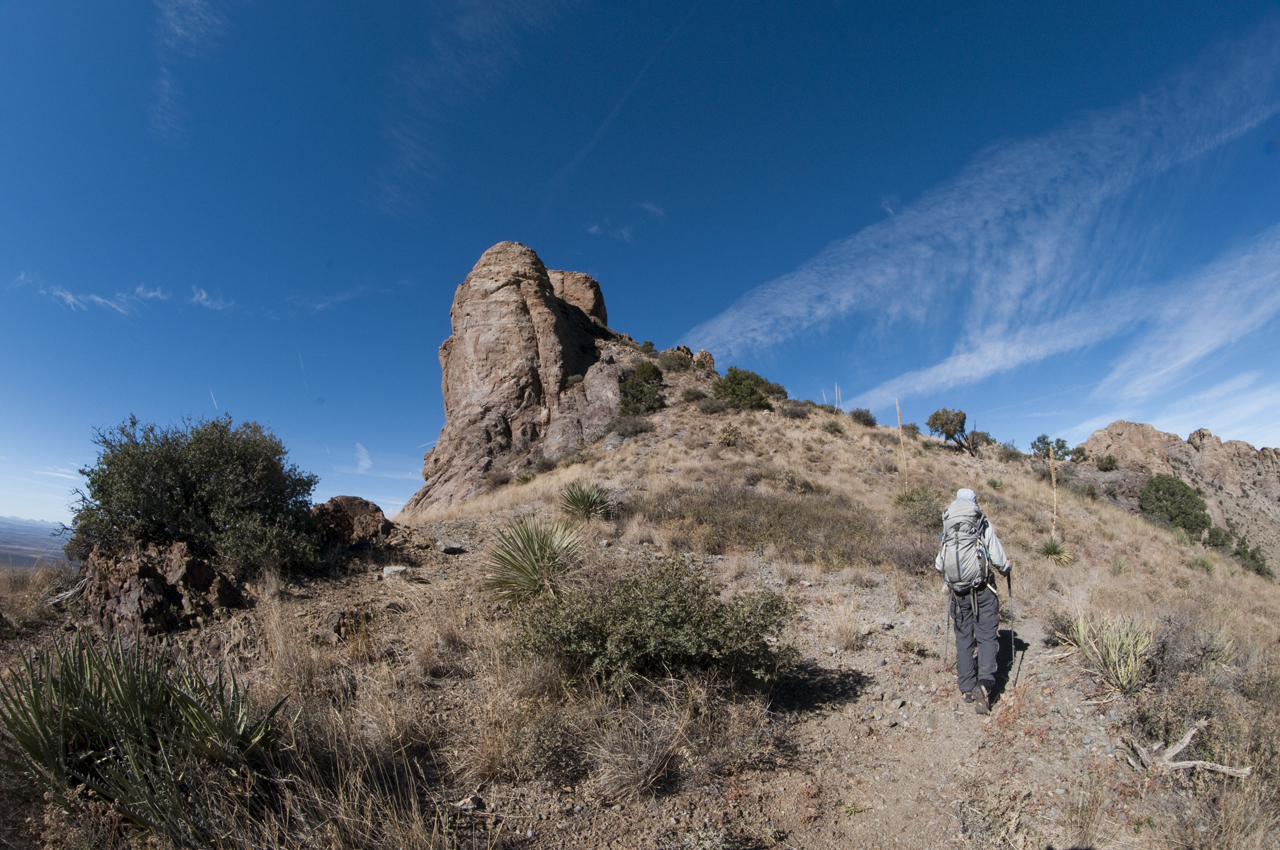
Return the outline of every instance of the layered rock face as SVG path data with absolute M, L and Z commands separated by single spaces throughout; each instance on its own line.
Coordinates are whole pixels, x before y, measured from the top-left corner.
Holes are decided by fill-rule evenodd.
M 1120 469 L 1107 475 L 1119 501 L 1136 510 L 1138 492 L 1147 478 L 1159 473 L 1176 475 L 1203 493 L 1208 510 L 1216 525 L 1245 534 L 1252 544 L 1261 544 L 1270 565 L 1280 564 L 1280 453 L 1274 448 L 1257 449 L 1242 441 L 1223 441 L 1205 429 L 1193 432 L 1186 441 L 1174 434 L 1158 431 L 1152 425 L 1118 421 L 1091 435 L 1084 445 L 1090 459 L 1095 460 L 1109 454 L 1116 457 Z
M 484 486 L 484 476 L 492 469 L 507 468 L 538 453 L 554 459 L 603 436 L 606 426 L 618 414 L 620 366 L 615 363 L 615 336 L 605 325 L 607 314 L 598 283 L 587 274 L 548 270 L 533 251 L 520 243 L 502 242 L 486 251 L 457 290 L 451 311 L 452 335 L 439 347 L 446 423 L 435 446 L 424 456 L 424 484 L 396 518 L 411 523 L 428 508 L 470 498 Z

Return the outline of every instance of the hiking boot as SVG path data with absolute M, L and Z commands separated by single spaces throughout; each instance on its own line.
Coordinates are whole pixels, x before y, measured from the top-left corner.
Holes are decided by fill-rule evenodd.
M 985 687 L 980 686 L 974 691 L 975 710 L 978 715 L 988 715 L 990 711 L 990 707 L 989 698 Z
M 967 692 L 963 692 L 963 696 L 964 702 L 968 703 L 972 703 L 974 700 L 974 696 L 972 691 Z

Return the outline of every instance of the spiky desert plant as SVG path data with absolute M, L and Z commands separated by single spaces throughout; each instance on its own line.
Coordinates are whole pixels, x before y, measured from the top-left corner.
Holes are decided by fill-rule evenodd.
M 1074 553 L 1062 542 L 1053 537 L 1049 537 L 1043 541 L 1038 550 L 1043 555 L 1050 559 L 1056 566 L 1061 567 L 1069 566 L 1075 559 Z
M 1057 636 L 1078 650 L 1086 667 L 1096 673 L 1113 689 L 1127 695 L 1135 693 L 1147 683 L 1151 674 L 1150 656 L 1154 643 L 1154 635 L 1151 629 L 1131 618 L 1109 618 L 1100 622 L 1080 611 L 1064 631 L 1060 631 Z
M 616 507 L 609 495 L 597 482 L 576 481 L 571 483 L 562 491 L 560 503 L 561 511 L 568 516 L 584 520 L 595 518 L 607 519 L 616 515 Z
M 555 594 L 557 584 L 567 570 L 576 562 L 581 546 L 581 537 L 564 523 L 545 523 L 533 517 L 521 517 L 498 532 L 498 540 L 489 551 L 484 579 L 484 587 L 502 598 L 518 603 L 544 593 Z
M 127 645 L 118 640 L 101 649 L 79 633 L 73 639 L 24 656 L 21 667 L 0 682 L 0 721 L 9 735 L 0 742 L 0 762 L 23 776 L 68 812 L 76 807 L 81 785 L 112 804 L 125 819 L 165 837 L 178 846 L 208 846 L 212 839 L 193 793 L 196 778 L 233 780 L 252 793 L 272 771 L 278 753 L 270 721 L 285 701 L 264 712 L 252 709 L 233 676 L 218 675 L 210 682 L 185 663 L 178 663 L 143 643 Z

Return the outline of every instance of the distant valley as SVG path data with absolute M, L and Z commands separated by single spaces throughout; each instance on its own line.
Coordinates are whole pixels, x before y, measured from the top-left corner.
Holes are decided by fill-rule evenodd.
M 59 523 L 30 520 L 13 517 L 0 517 L 0 568 L 11 567 L 32 567 L 36 565 L 65 561 L 62 550 L 66 538 L 56 538 L 51 535 L 61 527 Z

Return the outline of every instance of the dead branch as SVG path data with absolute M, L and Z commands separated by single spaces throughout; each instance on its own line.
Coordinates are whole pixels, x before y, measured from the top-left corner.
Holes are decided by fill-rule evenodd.
M 1185 749 L 1190 743 L 1195 734 L 1208 725 L 1208 719 L 1201 719 L 1190 728 L 1177 743 L 1166 749 L 1163 744 L 1154 744 L 1148 748 L 1135 743 L 1133 747 L 1146 769 L 1157 773 L 1166 774 L 1174 771 L 1200 768 L 1240 778 L 1251 776 L 1252 767 L 1237 768 L 1201 760 L 1183 761 L 1173 761 L 1172 758 Z M 1136 769 L 1136 765 L 1130 758 L 1130 762 Z

